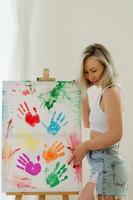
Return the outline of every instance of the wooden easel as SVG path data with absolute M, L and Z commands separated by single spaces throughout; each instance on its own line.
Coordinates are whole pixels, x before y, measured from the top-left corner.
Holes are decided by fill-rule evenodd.
M 15 192 L 9 192 L 5 194 L 8 195 L 15 195 L 15 200 L 22 200 L 22 196 L 25 195 L 36 195 L 40 196 L 38 198 L 38 200 L 46 200 L 46 196 L 51 195 L 60 195 L 62 196 L 62 200 L 69 200 L 69 195 L 77 195 L 80 193 L 78 192 L 17 192 L 19 193 Z
M 77 195 L 80 193 L 78 192 L 7 192 L 6 195 L 15 195 L 15 200 L 22 200 L 22 196 L 25 195 L 36 195 L 40 196 L 38 198 L 38 200 L 46 200 L 46 196 L 49 195 L 60 195 L 62 196 L 62 200 L 69 200 L 69 195 Z M 57 79 L 53 78 L 50 78 L 49 75 L 49 70 L 48 68 L 44 68 L 43 73 L 43 77 L 41 77 L 37 78 L 37 81 L 54 81 Z
M 44 68 L 43 71 L 43 77 L 41 77 L 37 78 L 37 81 L 55 81 L 57 79 L 53 78 L 50 78 L 49 75 L 49 69 L 48 68 Z

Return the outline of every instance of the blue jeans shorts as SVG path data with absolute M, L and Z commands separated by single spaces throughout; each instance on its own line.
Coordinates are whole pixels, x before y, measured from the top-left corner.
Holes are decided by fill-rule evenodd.
M 96 190 L 97 194 L 105 195 L 110 196 L 118 196 L 120 197 L 127 196 L 128 186 L 128 165 L 126 161 L 121 154 L 119 150 L 119 148 L 117 144 L 105 149 L 95 151 L 91 151 L 87 154 L 87 158 L 90 166 L 90 177 L 89 181 L 95 182 L 96 184 Z

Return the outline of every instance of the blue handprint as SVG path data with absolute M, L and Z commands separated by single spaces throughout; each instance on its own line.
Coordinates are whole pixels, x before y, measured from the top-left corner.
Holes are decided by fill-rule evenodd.
M 67 124 L 68 122 L 69 121 L 65 121 L 65 114 L 64 116 L 62 112 L 61 111 L 56 119 L 55 120 L 56 111 L 55 111 L 52 116 L 52 118 L 48 127 L 47 127 L 43 121 L 41 121 L 44 127 L 47 129 L 48 133 L 50 133 L 52 135 L 57 135 L 61 128 L 61 126 L 63 126 Z

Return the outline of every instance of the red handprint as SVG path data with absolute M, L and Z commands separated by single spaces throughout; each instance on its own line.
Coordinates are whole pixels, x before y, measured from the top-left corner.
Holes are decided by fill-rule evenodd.
M 37 115 L 37 110 L 34 106 L 33 109 L 34 113 L 35 111 L 35 115 L 33 115 L 30 111 L 28 106 L 26 102 L 24 100 L 24 107 L 21 103 L 20 106 L 20 108 L 18 108 L 19 112 L 23 115 L 25 115 L 25 121 L 30 125 L 33 127 L 38 123 L 40 122 L 40 118 L 38 114 Z M 20 119 L 22 118 L 18 115 L 18 116 Z

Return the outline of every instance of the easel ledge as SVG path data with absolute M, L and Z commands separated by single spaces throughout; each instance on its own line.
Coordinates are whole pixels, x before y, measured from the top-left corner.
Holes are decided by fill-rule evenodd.
M 49 77 L 49 69 L 48 68 L 44 68 L 43 71 L 43 77 L 39 77 L 35 80 L 40 81 L 55 81 L 57 79 Z
M 69 200 L 69 195 L 77 195 L 80 193 L 78 192 L 7 192 L 6 195 L 13 195 L 17 196 L 15 198 L 15 200 L 22 200 L 22 196 L 25 195 L 37 195 L 39 196 L 39 200 L 46 200 L 46 196 L 49 195 L 62 195 L 62 199 L 65 200 Z

